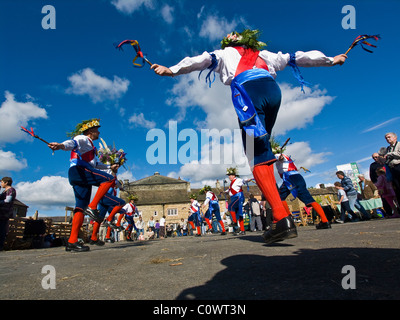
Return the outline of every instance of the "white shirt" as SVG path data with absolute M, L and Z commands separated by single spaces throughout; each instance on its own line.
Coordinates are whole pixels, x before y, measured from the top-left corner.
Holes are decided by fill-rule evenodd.
M 209 190 L 206 194 L 206 199 L 204 203 L 204 205 L 206 205 L 211 201 L 218 201 L 218 199 L 214 193 L 210 191 Z
M 192 214 L 198 212 L 200 209 L 200 205 L 198 201 L 196 200 L 194 200 L 191 204 L 190 209 L 190 213 Z
M 166 226 L 165 225 L 165 218 L 161 218 L 160 221 L 160 227 Z
M 231 181 L 231 184 L 228 190 L 229 190 L 229 195 L 232 196 L 237 193 L 241 191 L 242 191 L 242 186 L 244 185 L 245 181 L 245 180 L 238 178 L 234 179 L 236 180 Z
M 128 204 L 125 204 L 123 208 L 125 211 L 125 212 L 129 214 L 130 213 L 134 213 L 134 215 L 137 211 L 137 209 L 135 205 L 130 203 L 126 203 Z
M 347 197 L 346 192 L 342 189 L 338 189 L 338 194 L 339 202 L 343 195 L 343 200 L 340 202 L 344 202 L 349 201 Z
M 227 48 L 210 52 L 215 54 L 218 62 L 215 72 L 219 73 L 221 81 L 226 85 L 230 85 L 235 76 L 237 68 L 241 59 L 241 56 L 236 48 L 228 47 Z M 186 74 L 194 71 L 200 71 L 209 67 L 212 62 L 212 58 L 209 52 L 204 52 L 203 54 L 193 57 L 186 57 L 176 65 L 169 68 L 175 76 L 176 75 Z M 332 66 L 334 58 L 325 56 L 322 52 L 315 50 L 306 52 L 298 51 L 296 53 L 296 64 L 300 67 L 311 67 Z M 270 73 L 275 79 L 277 75 L 276 72 L 282 70 L 287 66 L 290 59 L 290 53 L 283 54 L 282 52 L 274 53 L 264 50 L 259 52 L 259 57 L 263 59 L 267 65 Z
M 281 154 L 275 154 L 275 158 L 278 160 L 275 163 L 277 170 L 280 176 L 282 177 L 283 173 L 289 171 L 297 171 L 297 169 L 295 165 L 293 160 L 288 156 L 284 154 L 282 154 L 284 158 L 284 159 L 280 161 L 279 158 Z
M 72 138 L 74 139 L 67 140 L 62 143 L 63 144 L 65 148 L 64 149 L 65 151 L 69 151 L 78 150 L 81 155 L 86 153 L 92 151 L 94 147 L 92 140 L 87 136 L 83 135 L 79 135 Z M 89 162 L 88 162 L 92 167 L 97 169 L 106 170 L 110 168 L 110 166 L 105 164 L 104 164 L 98 160 L 97 156 L 95 156 L 94 159 Z

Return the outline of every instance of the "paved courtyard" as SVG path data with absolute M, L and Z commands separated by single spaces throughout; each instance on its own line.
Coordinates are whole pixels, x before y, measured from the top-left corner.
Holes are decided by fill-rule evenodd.
M 259 231 L 241 236 L 215 234 L 198 237 L 180 237 L 142 242 L 122 242 L 100 246 L 91 246 L 91 252 L 81 253 L 66 252 L 63 247 L 0 252 L 0 299 L 5 300 L 166 300 L 227 300 L 344 299 L 366 299 L 370 300 L 385 299 L 400 299 L 400 219 L 384 219 L 355 223 L 335 224 L 329 230 L 317 230 L 312 226 L 298 228 L 299 237 L 271 245 L 265 245 Z

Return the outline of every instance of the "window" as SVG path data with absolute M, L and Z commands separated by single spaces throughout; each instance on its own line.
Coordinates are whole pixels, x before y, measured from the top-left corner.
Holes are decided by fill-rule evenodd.
M 174 208 L 175 209 L 167 209 L 167 215 L 170 216 L 177 216 L 178 214 L 178 209 Z

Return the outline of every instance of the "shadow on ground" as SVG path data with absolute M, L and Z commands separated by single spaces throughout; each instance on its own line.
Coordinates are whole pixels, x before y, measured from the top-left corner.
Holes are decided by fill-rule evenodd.
M 236 255 L 222 260 L 221 262 L 227 268 L 218 273 L 204 285 L 185 289 L 175 299 L 180 300 L 205 299 L 232 300 L 285 299 L 298 300 L 317 299 L 360 299 L 365 300 L 374 299 L 400 299 L 400 278 L 398 274 L 400 267 L 400 249 L 331 248 L 320 250 L 300 250 L 293 255 L 285 256 Z M 342 279 L 346 283 L 350 282 L 348 273 L 342 273 L 342 268 L 347 265 L 355 267 L 355 280 L 356 288 L 345 290 L 342 286 Z M 283 245 L 278 243 L 275 247 Z

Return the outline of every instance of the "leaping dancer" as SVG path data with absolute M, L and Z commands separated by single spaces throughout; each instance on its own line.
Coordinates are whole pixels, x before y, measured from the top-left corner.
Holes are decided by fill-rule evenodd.
M 346 54 L 340 54 L 334 57 L 329 57 L 318 51 L 287 53 L 273 53 L 262 49 L 266 44 L 258 41 L 260 30 L 246 30 L 241 33 L 233 32 L 227 35 L 221 42 L 221 49 L 210 52 L 205 52 L 198 56 L 185 58 L 176 65 L 169 68 L 158 64 L 153 64 L 151 68 L 158 75 L 171 77 L 189 73 L 195 71 L 210 70 L 206 77 L 206 81 L 212 82 L 210 75 L 214 71 L 219 74 L 222 82 L 231 87 L 233 104 L 239 119 L 239 126 L 244 131 L 243 138 L 245 144 L 246 135 L 254 138 L 254 155 L 249 155 L 245 149 L 256 182 L 272 208 L 274 221 L 273 225 L 264 235 L 265 242 L 269 243 L 295 237 L 297 233 L 296 227 L 292 218 L 287 212 L 283 205 L 278 192 L 274 175 L 273 164 L 276 160 L 270 146 L 269 139 L 277 117 L 281 102 L 281 91 L 275 80 L 277 71 L 281 71 L 288 65 L 292 67 L 301 82 L 302 86 L 307 83 L 299 76 L 298 67 L 328 67 L 338 65 L 343 65 L 347 58 Z

